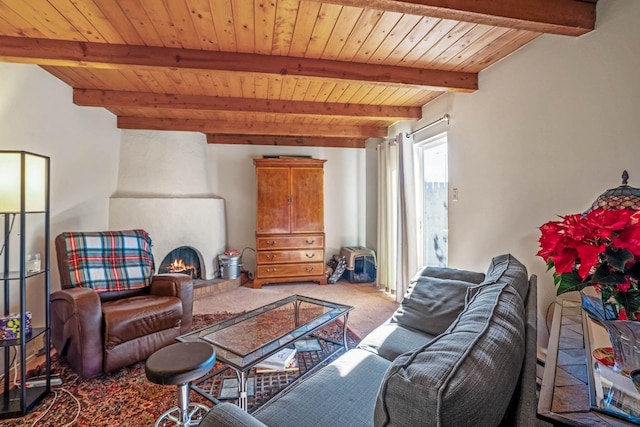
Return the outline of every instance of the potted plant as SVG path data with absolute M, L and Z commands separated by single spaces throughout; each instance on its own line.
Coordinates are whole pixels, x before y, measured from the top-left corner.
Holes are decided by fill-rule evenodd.
M 547 263 L 548 269 L 554 269 L 553 275 L 558 295 L 573 291 L 580 291 L 591 285 L 600 296 L 601 304 L 594 304 L 593 300 L 583 295 L 583 307 L 590 316 L 605 326 L 611 339 L 617 368 L 625 371 L 640 367 L 640 247 L 640 211 L 629 209 L 617 209 L 597 208 L 585 214 L 575 214 L 564 216 L 558 221 L 550 221 L 541 226 L 540 249 L 537 254 Z M 634 342 L 637 335 L 638 345 Z

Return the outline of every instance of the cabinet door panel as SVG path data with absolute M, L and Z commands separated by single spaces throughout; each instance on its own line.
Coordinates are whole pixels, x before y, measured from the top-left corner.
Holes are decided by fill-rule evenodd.
M 291 192 L 293 201 L 291 213 L 291 233 L 317 232 L 324 232 L 323 180 L 323 169 L 319 168 L 291 168 Z
M 266 168 L 256 168 L 257 180 L 257 202 L 256 233 L 290 233 L 291 204 L 289 203 L 290 189 L 290 173 L 288 168 Z

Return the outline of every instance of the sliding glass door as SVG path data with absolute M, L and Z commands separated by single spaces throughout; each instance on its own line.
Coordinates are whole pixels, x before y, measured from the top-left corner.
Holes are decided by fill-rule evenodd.
M 416 143 L 416 163 L 419 183 L 418 188 L 419 222 L 418 226 L 420 235 L 418 252 L 422 265 L 447 267 L 448 250 L 448 182 L 447 139 L 446 134 L 441 134 L 427 140 Z

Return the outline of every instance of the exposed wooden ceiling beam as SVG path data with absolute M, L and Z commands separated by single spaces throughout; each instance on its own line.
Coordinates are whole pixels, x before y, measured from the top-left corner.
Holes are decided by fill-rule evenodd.
M 386 106 L 374 105 L 326 103 L 299 101 L 285 101 L 261 99 L 227 98 L 196 95 L 163 94 L 142 92 L 111 91 L 84 89 L 73 89 L 73 100 L 76 105 L 87 106 L 166 110 L 190 110 L 204 112 L 215 112 L 219 111 L 234 112 L 247 112 L 288 114 L 300 116 L 331 116 L 336 117 L 381 120 L 412 120 L 421 118 L 421 107 Z
M 577 36 L 587 33 L 595 28 L 596 12 L 596 3 L 578 0 L 423 0 L 315 0 L 328 3 L 365 8 L 369 8 L 415 15 L 470 22 L 487 25 L 504 27 L 543 33 Z
M 253 145 L 299 146 L 337 147 L 340 148 L 365 148 L 365 138 L 346 138 L 304 137 L 277 136 L 261 135 L 231 135 L 207 134 L 207 142 L 211 144 L 230 144 Z
M 266 55 L 138 46 L 16 37 L 0 36 L 0 60 L 9 62 L 28 63 L 44 65 L 114 69 L 160 70 L 167 71 L 174 69 L 201 71 L 220 71 L 327 79 L 367 83 L 381 83 L 389 85 L 412 86 L 430 90 L 472 92 L 478 89 L 478 73 L 469 73 L 394 66 Z
M 328 125 L 315 124 L 311 125 L 303 124 L 285 124 L 261 122 L 248 123 L 244 122 L 231 122 L 227 121 L 219 122 L 208 120 L 192 119 L 156 118 L 119 116 L 117 120 L 118 128 L 127 129 L 170 130 L 222 134 L 269 135 L 280 135 L 360 138 L 377 137 L 387 137 L 387 127 L 365 126 Z

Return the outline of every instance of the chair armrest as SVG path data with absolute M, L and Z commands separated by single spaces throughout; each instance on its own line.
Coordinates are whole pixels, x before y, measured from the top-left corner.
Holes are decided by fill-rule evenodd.
M 102 372 L 103 364 L 102 321 L 102 314 L 100 298 L 94 290 L 86 288 L 71 288 L 53 292 L 50 297 L 51 305 L 51 328 L 53 344 L 59 354 L 63 359 L 67 360 L 82 377 L 87 378 Z
M 240 408 L 236 405 L 229 403 L 222 403 L 213 407 L 205 416 L 198 426 L 203 427 L 267 427 L 267 426 Z
M 159 274 L 153 276 L 152 280 L 150 293 L 153 295 L 166 296 L 177 296 L 182 302 L 183 314 L 181 326 L 181 335 L 191 331 L 192 324 L 193 304 L 193 281 L 190 276 L 183 274 Z

